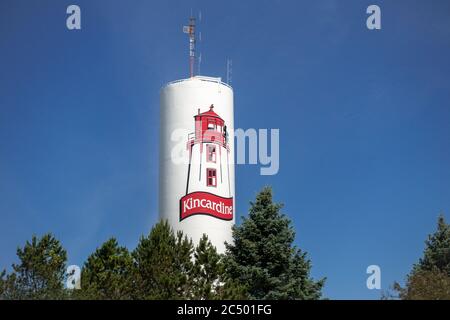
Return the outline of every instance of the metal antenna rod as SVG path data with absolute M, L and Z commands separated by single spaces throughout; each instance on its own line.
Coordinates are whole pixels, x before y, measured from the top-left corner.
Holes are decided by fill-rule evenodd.
M 195 36 L 195 18 L 191 15 L 190 19 L 189 20 L 189 25 L 183 27 L 183 32 L 189 35 L 189 51 L 190 77 L 194 77 L 195 56 L 195 45 L 196 41 Z

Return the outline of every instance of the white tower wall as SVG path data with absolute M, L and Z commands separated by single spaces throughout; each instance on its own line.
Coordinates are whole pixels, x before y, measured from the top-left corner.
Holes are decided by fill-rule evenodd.
M 190 179 L 188 193 L 197 191 L 210 192 L 221 197 L 232 198 L 233 208 L 235 208 L 234 158 L 234 127 L 233 94 L 232 88 L 221 82 L 220 78 L 196 77 L 169 83 L 161 90 L 160 103 L 160 160 L 159 213 L 161 219 L 167 219 L 175 231 L 181 230 L 196 243 L 205 232 L 220 253 L 225 251 L 224 242 L 232 242 L 231 228 L 235 220 L 235 213 L 233 209 L 232 220 L 223 220 L 213 216 L 202 214 L 196 214 L 180 220 L 180 199 L 186 196 L 189 162 L 188 133 L 195 133 L 195 123 L 194 116 L 198 114 L 200 108 L 202 113 L 207 110 L 209 106 L 214 105 L 213 109 L 223 120 L 227 128 L 229 153 L 217 150 L 217 160 L 215 164 L 206 164 L 206 144 L 203 144 L 203 153 L 199 153 L 200 144 L 192 145 L 191 171 L 190 176 L 197 175 L 198 162 L 201 162 L 201 174 L 205 175 L 206 167 L 217 168 L 217 176 L 218 182 L 216 188 L 207 187 L 200 179 Z M 174 163 L 172 154 L 181 155 L 182 163 Z M 226 177 L 227 181 L 220 181 L 222 172 L 222 180 Z M 220 173 L 220 163 L 223 167 Z

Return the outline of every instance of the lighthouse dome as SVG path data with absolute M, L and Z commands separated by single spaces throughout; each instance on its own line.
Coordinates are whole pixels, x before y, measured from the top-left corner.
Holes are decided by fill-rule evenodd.
M 199 114 L 195 116 L 196 118 L 199 117 L 214 117 L 223 120 L 213 109 L 214 109 L 214 105 L 211 105 L 209 110 L 205 112 Z

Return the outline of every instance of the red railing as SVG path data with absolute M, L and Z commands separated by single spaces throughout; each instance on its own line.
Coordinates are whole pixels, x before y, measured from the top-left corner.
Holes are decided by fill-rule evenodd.
M 195 133 L 189 133 L 188 138 L 187 147 L 190 148 L 193 144 L 198 143 L 212 143 L 217 144 L 224 147 L 228 150 L 229 148 L 227 139 L 222 133 L 215 131 L 209 131 L 211 130 L 204 132 L 202 136 L 200 132 L 200 135 L 199 133 L 197 139 Z

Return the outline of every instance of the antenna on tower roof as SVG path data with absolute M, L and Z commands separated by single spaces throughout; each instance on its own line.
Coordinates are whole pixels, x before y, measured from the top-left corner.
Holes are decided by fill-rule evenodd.
M 194 77 L 195 54 L 195 41 L 196 43 L 195 35 L 195 31 L 196 19 L 192 16 L 192 12 L 189 21 L 189 25 L 187 26 L 183 26 L 183 33 L 185 33 L 189 35 L 189 54 L 190 74 L 190 78 Z

